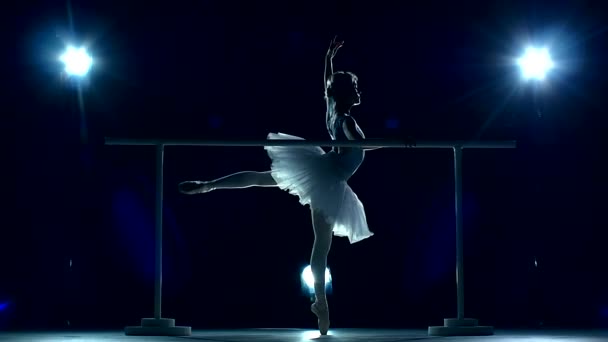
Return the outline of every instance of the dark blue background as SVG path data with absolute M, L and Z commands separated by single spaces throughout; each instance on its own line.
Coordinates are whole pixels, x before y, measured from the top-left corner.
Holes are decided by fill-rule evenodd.
M 31 2 L 7 7 L 3 24 L 3 136 L 9 140 L 5 146 L 3 223 L 0 229 L 0 328 L 121 328 L 153 314 L 154 148 L 103 146 L 103 136 L 138 138 L 263 139 L 270 130 L 326 140 L 322 78 L 324 52 L 335 33 L 347 42 L 335 60 L 336 69 L 353 71 L 359 76 L 363 102 L 353 113 L 368 137 L 394 139 L 412 136 L 421 140 L 474 139 L 518 139 L 516 150 L 466 150 L 463 155 L 467 315 L 498 326 L 608 326 L 608 283 L 605 278 L 605 134 L 607 19 L 599 2 L 568 1 L 506 3 L 429 1 L 417 6 L 401 1 L 371 2 L 339 1 L 286 3 L 218 1 L 145 3 L 100 1 L 72 2 L 74 32 L 70 32 L 68 6 L 62 1 Z M 165 242 L 163 315 L 195 327 L 314 327 L 308 299 L 301 291 L 300 270 L 307 265 L 313 238 L 309 211 L 293 196 L 275 189 L 251 189 L 188 197 L 176 192 L 179 181 L 212 178 L 240 170 L 266 170 L 270 165 L 263 148 L 167 147 L 165 155 Z M 334 282 L 330 303 L 334 327 L 424 327 L 456 314 L 453 158 L 451 151 L 385 149 L 368 153 L 365 162 L 349 183 L 364 203 L 373 238 L 354 245 L 336 237 L 329 260 Z M 66 41 L 87 42 L 97 61 L 83 92 L 89 143 L 81 143 L 76 89 L 60 77 L 61 66 L 56 60 Z M 550 42 L 559 67 L 534 97 L 532 85 L 520 83 L 517 67 L 510 63 L 528 42 Z

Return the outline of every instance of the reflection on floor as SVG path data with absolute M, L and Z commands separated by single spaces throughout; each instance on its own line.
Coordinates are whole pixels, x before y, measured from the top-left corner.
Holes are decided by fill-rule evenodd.
M 330 331 L 330 335 L 321 337 L 317 331 L 298 329 L 249 329 L 245 330 L 193 330 L 191 337 L 149 337 L 127 336 L 121 331 L 99 332 L 20 332 L 0 333 L 0 341 L 21 342 L 111 342 L 119 342 L 128 341 L 132 342 L 147 341 L 151 342 L 162 341 L 179 341 L 183 342 L 189 340 L 207 342 L 286 342 L 317 341 L 348 342 L 352 341 L 369 342 L 445 341 L 506 342 L 553 342 L 557 341 L 572 342 L 608 342 L 608 331 L 591 330 L 567 331 L 505 331 L 497 330 L 494 336 L 480 337 L 430 337 L 425 330 L 385 330 L 363 329 L 337 329 Z

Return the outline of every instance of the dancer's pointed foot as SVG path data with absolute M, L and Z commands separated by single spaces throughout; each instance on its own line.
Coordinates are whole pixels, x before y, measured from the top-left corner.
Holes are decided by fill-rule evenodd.
M 190 195 L 195 194 L 200 194 L 209 192 L 214 190 L 211 182 L 197 181 L 186 181 L 179 184 L 178 188 L 181 193 Z
M 311 310 L 318 318 L 318 325 L 321 335 L 327 335 L 329 328 L 330 323 L 329 318 L 329 313 L 327 305 L 316 302 L 311 305 Z

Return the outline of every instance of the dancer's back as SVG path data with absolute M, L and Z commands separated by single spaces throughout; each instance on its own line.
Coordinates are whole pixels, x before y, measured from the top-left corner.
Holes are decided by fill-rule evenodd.
M 328 157 L 334 158 L 336 165 L 343 173 L 346 181 L 356 172 L 364 160 L 365 152 L 363 148 L 345 148 L 333 148 Z M 351 116 L 343 115 L 335 115 L 335 117 L 329 124 L 328 130 L 329 130 L 332 140 L 341 141 L 347 141 L 349 140 L 344 131 L 345 120 L 355 120 Z

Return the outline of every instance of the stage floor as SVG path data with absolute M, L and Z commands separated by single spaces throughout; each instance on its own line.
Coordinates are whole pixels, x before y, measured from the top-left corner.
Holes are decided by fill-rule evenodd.
M 116 342 L 129 341 L 133 342 L 144 341 L 185 341 L 189 340 L 207 342 L 284 342 L 307 341 L 327 341 L 396 342 L 419 341 L 467 341 L 483 342 L 487 341 L 498 342 L 517 341 L 526 342 L 551 342 L 556 341 L 579 342 L 608 342 L 608 331 L 593 330 L 565 331 L 519 331 L 497 330 L 494 336 L 478 337 L 429 337 L 425 330 L 385 330 L 363 329 L 337 329 L 330 331 L 330 335 L 321 337 L 317 331 L 298 329 L 240 329 L 238 330 L 193 330 L 191 336 L 185 337 L 150 337 L 126 336 L 122 331 L 86 332 L 12 332 L 0 333 L 0 341 L 21 342 L 61 342 L 65 341 L 74 342 L 104 342 L 109 341 Z

